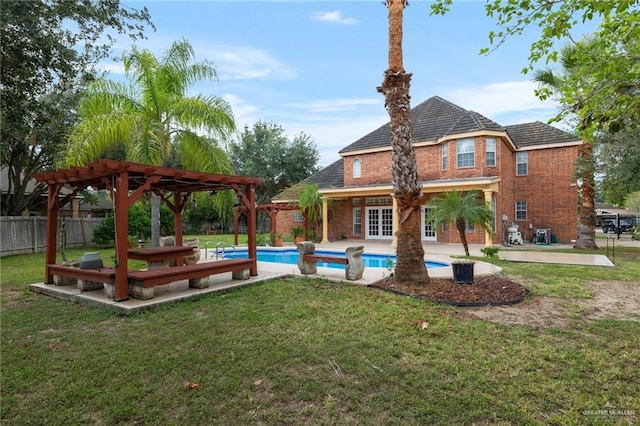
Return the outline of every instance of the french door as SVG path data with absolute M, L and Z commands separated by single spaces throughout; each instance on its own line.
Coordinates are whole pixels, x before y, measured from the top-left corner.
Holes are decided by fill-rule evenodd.
M 422 235 L 422 241 L 437 241 L 437 228 L 433 221 L 427 221 L 427 217 L 430 210 L 430 207 L 423 206 L 422 209 L 421 221 Z
M 393 235 L 393 209 L 390 207 L 366 207 L 366 239 L 392 239 Z

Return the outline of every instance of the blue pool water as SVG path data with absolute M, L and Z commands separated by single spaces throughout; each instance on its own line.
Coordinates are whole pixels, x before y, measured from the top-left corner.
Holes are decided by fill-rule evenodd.
M 257 260 L 260 261 L 289 264 L 297 264 L 299 252 L 295 249 L 275 250 L 271 250 L 257 249 Z M 392 255 L 371 254 L 363 253 L 362 257 L 365 267 L 382 268 L 387 268 L 388 259 L 395 263 L 397 258 Z M 248 258 L 248 251 L 245 249 L 238 249 L 235 251 L 226 249 L 224 254 L 224 258 Z M 319 250 L 314 253 L 317 255 L 326 255 L 331 256 L 346 257 L 344 253 Z M 425 261 L 427 268 L 436 268 L 449 266 L 449 264 L 435 261 Z M 319 266 L 335 268 L 340 269 L 344 269 L 344 265 L 334 264 L 318 263 Z

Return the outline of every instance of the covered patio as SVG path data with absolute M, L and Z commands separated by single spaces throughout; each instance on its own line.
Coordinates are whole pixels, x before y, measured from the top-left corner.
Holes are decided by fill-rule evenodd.
M 250 276 L 257 276 L 256 245 L 256 214 L 255 189 L 261 182 L 260 178 L 205 173 L 119 161 L 101 159 L 85 166 L 33 174 L 35 179 L 48 185 L 48 215 L 47 219 L 45 284 L 54 284 L 54 274 L 112 285 L 112 299 L 117 302 L 128 300 L 131 284 L 146 288 L 181 280 L 202 278 L 211 274 L 248 269 Z M 182 265 L 182 255 L 176 254 L 176 266 L 146 271 L 128 271 L 129 248 L 128 243 L 128 210 L 135 202 L 154 193 L 170 208 L 174 215 L 175 241 L 176 248 L 182 246 L 182 214 L 192 193 L 203 191 L 214 193 L 223 190 L 233 190 L 236 194 L 239 204 L 246 210 L 248 239 L 248 260 L 238 262 L 225 261 L 207 264 Z M 115 229 L 115 267 L 92 270 L 84 270 L 56 264 L 58 224 L 58 212 L 79 192 L 88 188 L 108 190 L 114 203 Z M 68 195 L 61 196 L 61 189 L 66 186 L 72 190 Z

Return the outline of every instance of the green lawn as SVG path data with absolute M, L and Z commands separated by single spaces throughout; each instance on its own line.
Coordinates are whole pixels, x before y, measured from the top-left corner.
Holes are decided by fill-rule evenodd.
M 57 300 L 27 291 L 27 283 L 42 281 L 44 255 L 25 255 L 0 259 L 2 386 L 0 420 L 3 424 L 184 424 L 293 424 L 415 424 L 627 424 L 638 421 L 640 386 L 640 322 L 601 320 L 591 323 L 575 321 L 566 329 L 500 325 L 473 318 L 459 308 L 446 307 L 362 287 L 301 278 L 282 279 L 170 305 L 127 317 L 99 309 Z M 612 269 L 518 264 L 497 261 L 509 275 L 523 277 L 532 291 L 565 297 L 565 281 L 586 288 L 586 280 L 630 279 L 639 269 L 633 260 Z M 609 414 L 590 414 L 586 410 L 634 410 L 636 416 Z M 77 258 L 84 250 L 70 251 Z M 637 279 L 628 284 L 640 286 Z

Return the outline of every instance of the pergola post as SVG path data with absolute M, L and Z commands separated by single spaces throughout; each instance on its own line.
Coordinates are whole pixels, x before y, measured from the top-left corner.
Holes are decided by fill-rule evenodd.
M 248 255 L 250 259 L 254 259 L 250 272 L 251 276 L 258 276 L 257 267 L 257 238 L 256 234 L 257 230 L 256 225 L 256 206 L 255 185 L 251 184 L 247 184 L 247 192 L 246 196 L 248 204 L 247 209 L 248 209 L 247 216 L 248 248 Z
M 116 253 L 115 290 L 114 301 L 123 301 L 128 300 L 128 214 L 129 207 L 128 186 L 128 171 L 121 171 L 115 180 L 114 195 L 115 215 Z
M 53 275 L 48 269 L 47 265 L 56 263 L 57 239 L 58 206 L 57 201 L 60 189 L 60 185 L 48 185 L 48 212 L 47 219 L 46 242 L 45 278 L 44 283 L 49 284 L 53 283 Z

